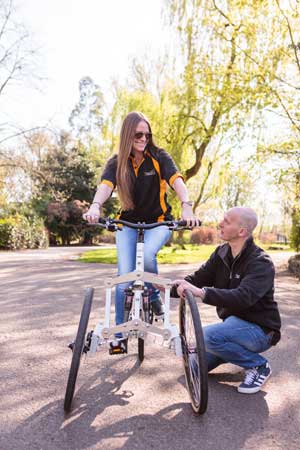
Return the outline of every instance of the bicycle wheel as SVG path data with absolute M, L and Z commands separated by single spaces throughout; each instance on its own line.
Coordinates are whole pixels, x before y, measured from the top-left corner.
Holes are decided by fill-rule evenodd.
M 147 297 L 143 299 L 143 308 L 141 311 L 143 320 L 147 323 L 148 323 L 152 324 L 153 320 L 153 313 L 149 296 L 147 296 Z M 145 342 L 143 338 L 138 338 L 138 357 L 140 364 L 144 359 L 144 352 Z
M 181 340 L 186 381 L 191 401 L 192 410 L 197 414 L 202 414 L 207 410 L 208 394 L 208 375 L 206 358 L 205 353 L 205 346 L 200 316 L 196 302 L 191 292 L 185 290 L 185 298 L 180 298 L 179 319 Z
M 140 364 L 144 359 L 144 339 L 142 338 L 138 338 L 138 357 Z
M 68 379 L 64 402 L 64 411 L 69 412 L 71 408 L 72 401 L 74 394 L 76 381 L 80 364 L 80 361 L 82 354 L 84 346 L 87 327 L 90 314 L 94 290 L 93 288 L 87 288 L 85 294 L 84 303 L 82 309 L 77 333 L 73 349 L 73 354 Z

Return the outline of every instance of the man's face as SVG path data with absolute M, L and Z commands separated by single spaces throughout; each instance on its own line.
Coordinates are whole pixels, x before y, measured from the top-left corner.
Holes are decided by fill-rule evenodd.
M 229 211 L 224 214 L 224 216 L 223 220 L 219 223 L 220 229 L 220 235 L 221 239 L 222 239 L 229 242 L 235 240 L 244 236 L 244 231 L 245 229 L 241 226 L 240 219 L 237 213 L 229 210 Z

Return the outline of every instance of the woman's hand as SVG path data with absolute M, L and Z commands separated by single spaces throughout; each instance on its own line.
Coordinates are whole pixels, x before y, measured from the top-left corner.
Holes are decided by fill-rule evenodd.
M 187 221 L 187 226 L 190 227 L 196 227 L 201 225 L 201 223 L 200 219 L 195 216 L 192 209 L 192 205 L 188 203 L 184 202 L 183 201 L 181 205 L 182 207 L 181 215 L 182 219 Z
M 185 184 L 182 179 L 183 178 L 180 177 L 176 178 L 172 186 L 177 194 L 178 197 L 181 202 L 182 212 L 181 210 L 181 215 L 182 219 L 187 221 L 187 226 L 189 227 L 193 227 L 200 226 L 201 224 L 200 220 L 194 215 L 192 207 L 192 203 L 189 199 L 189 194 Z
M 100 211 L 99 205 L 95 203 L 91 205 L 87 212 L 83 214 L 82 218 L 90 223 L 99 223 Z

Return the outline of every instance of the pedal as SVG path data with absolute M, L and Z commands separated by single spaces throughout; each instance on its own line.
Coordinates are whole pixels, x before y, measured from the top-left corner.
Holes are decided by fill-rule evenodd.
M 128 353 L 127 344 L 127 339 L 122 341 L 117 341 L 110 343 L 109 354 L 112 355 L 118 355 Z
M 83 353 L 87 354 L 90 349 L 91 343 L 93 332 L 93 330 L 91 331 L 87 334 L 86 343 L 83 348 Z
M 73 351 L 75 344 L 75 342 L 73 342 L 69 344 L 68 347 L 69 348 Z

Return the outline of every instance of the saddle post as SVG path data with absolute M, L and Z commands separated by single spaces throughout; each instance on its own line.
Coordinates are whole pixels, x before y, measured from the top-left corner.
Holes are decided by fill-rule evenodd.
M 144 272 L 144 238 L 145 232 L 143 228 L 138 228 L 137 232 L 136 251 L 136 264 L 135 271 L 141 274 Z M 134 280 L 133 287 L 135 291 L 134 300 L 134 318 L 140 318 L 140 313 L 142 294 L 144 286 L 144 282 L 142 279 Z

